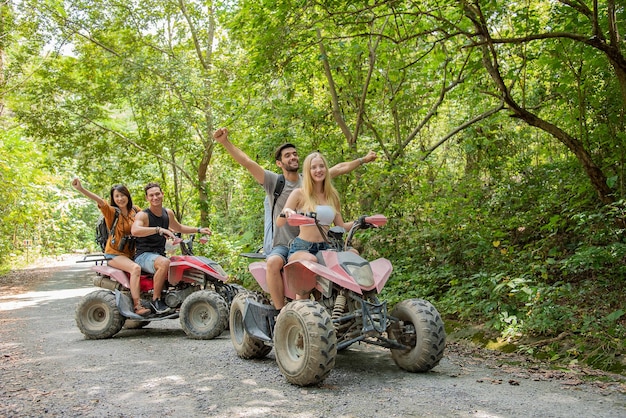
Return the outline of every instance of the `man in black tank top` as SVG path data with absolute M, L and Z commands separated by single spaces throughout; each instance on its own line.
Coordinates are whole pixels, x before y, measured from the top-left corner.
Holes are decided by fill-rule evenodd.
M 153 274 L 153 280 L 154 286 L 151 307 L 157 313 L 165 313 L 171 309 L 160 297 L 169 273 L 170 261 L 166 256 L 165 249 L 166 240 L 175 238 L 174 232 L 187 234 L 198 233 L 210 235 L 211 231 L 207 228 L 182 225 L 178 222 L 172 210 L 163 207 L 163 194 L 159 183 L 149 183 L 144 187 L 146 199 L 149 204 L 149 208 L 137 214 L 131 230 L 133 236 L 137 237 L 136 242 L 136 249 L 135 262 L 140 265 L 143 271 Z

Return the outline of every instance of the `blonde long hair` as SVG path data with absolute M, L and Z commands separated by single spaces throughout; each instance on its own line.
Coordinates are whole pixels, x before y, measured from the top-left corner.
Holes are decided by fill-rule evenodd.
M 311 173 L 312 160 L 316 158 L 321 158 L 326 168 L 326 175 L 323 182 L 323 194 L 326 202 L 334 208 L 336 212 L 340 212 L 340 201 L 338 193 L 332 184 L 328 162 L 326 158 L 319 152 L 313 152 L 306 157 L 304 161 L 302 170 L 303 174 L 302 188 L 303 192 L 302 205 L 301 209 L 305 212 L 315 211 L 316 206 L 324 202 L 318 202 L 315 192 L 313 179 Z

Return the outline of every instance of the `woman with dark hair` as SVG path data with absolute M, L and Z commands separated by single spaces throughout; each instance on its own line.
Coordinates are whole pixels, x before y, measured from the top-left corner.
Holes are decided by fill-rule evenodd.
M 129 245 L 132 241 L 131 236 L 131 229 L 136 214 L 142 209 L 133 205 L 130 193 L 125 185 L 114 185 L 110 192 L 110 203 L 86 189 L 82 185 L 80 179 L 74 178 L 72 182 L 73 187 L 97 204 L 105 219 L 106 226 L 110 231 L 117 211 L 119 211 L 117 223 L 113 232 L 107 240 L 104 253 L 108 265 L 126 272 L 130 275 L 131 292 L 135 313 L 142 316 L 148 315 L 151 311 L 140 304 L 140 281 L 141 267 L 133 261 L 134 255 L 134 246 Z

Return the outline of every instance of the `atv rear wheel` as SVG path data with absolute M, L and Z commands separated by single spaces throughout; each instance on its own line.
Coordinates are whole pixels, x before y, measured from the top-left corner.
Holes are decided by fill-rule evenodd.
M 257 293 L 246 291 L 242 291 L 233 298 L 230 309 L 229 324 L 231 341 L 239 357 L 246 359 L 264 358 L 273 348 L 265 344 L 263 340 L 254 337 L 247 332 L 244 325 L 244 311 L 247 298 L 263 304 L 269 303 L 265 297 Z
M 228 306 L 222 297 L 214 291 L 200 290 L 190 294 L 182 303 L 180 311 L 180 322 L 183 329 L 189 338 L 204 340 L 212 339 L 220 335 L 226 328 L 228 316 Z
M 229 318 L 230 316 L 230 305 L 232 305 L 232 302 L 235 296 L 240 293 L 248 291 L 247 290 L 244 286 L 237 284 L 230 284 L 230 287 L 234 290 L 234 294 L 228 295 L 227 296 L 229 297 L 224 297 L 224 295 L 222 295 L 227 302 L 229 306 Z M 230 330 L 230 321 L 227 321 L 227 323 L 226 330 Z
M 292 301 L 284 307 L 279 315 L 275 327 L 274 340 L 276 359 L 282 373 L 290 383 L 302 386 L 317 384 L 324 380 L 334 366 L 337 353 L 336 333 L 330 315 L 319 303 L 309 300 Z
M 425 372 L 436 366 L 443 356 L 446 336 L 443 322 L 437 310 L 430 302 L 420 299 L 408 299 L 397 304 L 391 315 L 400 321 L 394 322 L 388 329 L 389 337 L 411 348 L 407 350 L 391 349 L 392 358 L 399 367 L 410 372 Z
M 122 316 L 116 304 L 115 294 L 107 290 L 97 290 L 84 296 L 78 304 L 75 313 L 75 319 L 78 327 L 87 339 L 101 339 L 110 338 L 121 330 L 126 318 Z

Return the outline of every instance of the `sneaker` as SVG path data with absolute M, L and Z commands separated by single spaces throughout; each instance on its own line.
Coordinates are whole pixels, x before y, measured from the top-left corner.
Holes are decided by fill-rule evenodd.
M 164 303 L 162 299 L 158 299 L 156 300 L 152 300 L 151 304 L 151 308 L 158 314 L 166 313 L 172 309 L 169 306 Z

